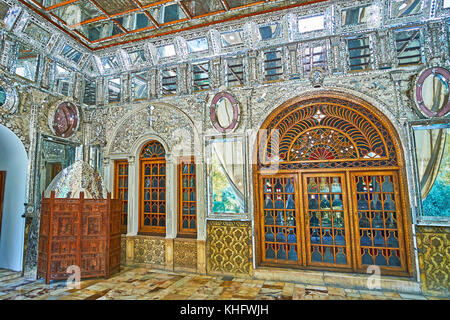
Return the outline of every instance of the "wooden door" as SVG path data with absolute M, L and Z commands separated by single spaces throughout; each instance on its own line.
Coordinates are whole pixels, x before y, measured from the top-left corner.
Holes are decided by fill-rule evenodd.
M 115 163 L 114 194 L 114 199 L 120 199 L 122 203 L 121 206 L 121 233 L 127 233 L 128 196 L 128 160 L 116 160 Z
M 307 257 L 306 265 L 323 267 L 344 268 L 351 268 L 352 263 L 351 252 L 351 243 L 349 217 L 345 176 L 345 173 L 312 173 L 310 174 L 304 174 L 302 178 L 303 201 L 304 209 L 303 214 L 305 218 L 306 249 Z
M 140 160 L 140 232 L 164 234 L 166 229 L 166 163 L 165 159 L 153 159 L 151 160 Z
M 2 217 L 3 211 L 4 195 L 5 191 L 6 175 L 6 171 L 0 171 L 0 235 L 1 235 Z
M 405 247 L 405 238 L 402 205 L 400 199 L 398 176 L 396 171 L 374 171 L 370 172 L 356 173 L 351 174 L 352 186 L 352 198 L 354 211 L 355 241 L 357 268 L 362 271 L 365 271 L 369 265 L 377 265 L 385 273 L 394 273 L 407 270 L 407 261 Z
M 178 233 L 181 235 L 190 235 L 195 236 L 197 232 L 196 203 L 197 205 L 196 184 L 196 170 L 194 157 L 188 157 L 179 159 L 178 170 Z
M 298 200 L 298 180 L 296 174 L 286 174 L 280 175 L 275 175 L 260 176 L 260 213 L 260 237 L 262 260 L 270 265 L 278 264 L 291 265 L 297 265 L 301 264 L 302 258 L 300 225 L 302 225 L 300 218 Z

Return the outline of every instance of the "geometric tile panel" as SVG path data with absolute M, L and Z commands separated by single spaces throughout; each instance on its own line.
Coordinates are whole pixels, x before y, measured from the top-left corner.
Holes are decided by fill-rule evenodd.
M 134 262 L 137 263 L 153 264 L 160 265 L 165 265 L 165 239 L 157 239 L 153 238 L 136 236 L 134 239 Z
M 197 241 L 184 241 L 176 239 L 174 242 L 174 267 L 177 268 L 177 267 L 184 268 L 197 269 Z
M 448 296 L 450 289 L 450 227 L 418 226 L 417 229 L 417 238 L 419 253 L 419 264 L 421 276 L 421 280 L 424 292 L 427 293 L 438 295 Z
M 240 221 L 218 221 L 208 220 L 207 227 L 207 272 L 218 272 L 228 274 L 250 274 L 252 269 L 252 234 L 250 222 Z

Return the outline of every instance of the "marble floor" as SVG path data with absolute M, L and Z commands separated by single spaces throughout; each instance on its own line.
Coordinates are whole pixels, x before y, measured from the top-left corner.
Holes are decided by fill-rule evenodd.
M 46 285 L 43 279 L 32 281 L 24 279 L 20 273 L 0 269 L 0 300 L 114 300 L 118 299 L 139 300 L 241 300 L 272 300 L 276 299 L 291 300 L 360 300 L 393 299 L 397 300 L 410 299 L 441 299 L 441 298 L 392 292 L 384 292 L 373 290 L 358 290 L 333 287 L 322 287 L 286 282 L 279 282 L 219 276 L 199 275 L 181 272 L 172 272 L 143 268 L 127 268 L 107 279 L 102 278 L 82 280 L 79 290 L 66 287 L 66 281 L 57 281 Z

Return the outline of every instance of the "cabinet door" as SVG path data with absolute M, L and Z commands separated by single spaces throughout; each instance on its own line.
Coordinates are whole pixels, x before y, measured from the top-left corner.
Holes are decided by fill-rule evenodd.
M 382 270 L 389 271 L 406 271 L 406 262 L 404 240 L 404 227 L 402 219 L 402 210 L 398 187 L 398 180 L 397 173 L 392 171 L 381 171 L 377 172 L 352 173 L 352 185 L 353 203 L 356 234 L 355 238 L 356 242 L 356 257 L 359 270 L 364 270 L 371 265 L 378 265 Z
M 271 264 L 285 264 L 289 265 L 296 264 L 300 264 L 301 260 L 300 248 L 300 224 L 297 200 L 298 190 L 298 184 L 297 175 L 271 175 L 260 177 L 260 220 L 262 261 Z
M 303 174 L 302 186 L 304 197 L 304 208 L 306 243 L 307 265 L 316 266 L 347 268 L 351 268 L 351 258 L 350 231 L 348 215 L 345 175 L 337 173 L 329 173 L 325 174 Z

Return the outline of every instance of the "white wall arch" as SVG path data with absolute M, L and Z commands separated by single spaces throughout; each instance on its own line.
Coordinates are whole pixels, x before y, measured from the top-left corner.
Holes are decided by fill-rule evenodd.
M 0 268 L 10 269 L 16 271 L 21 271 L 22 267 L 24 238 L 24 229 L 25 221 L 22 215 L 24 212 L 24 206 L 26 191 L 26 184 L 28 164 L 28 157 L 24 146 L 20 139 L 10 130 L 4 126 L 0 124 L 0 171 L 6 171 L 6 176 L 2 223 L 0 242 Z

